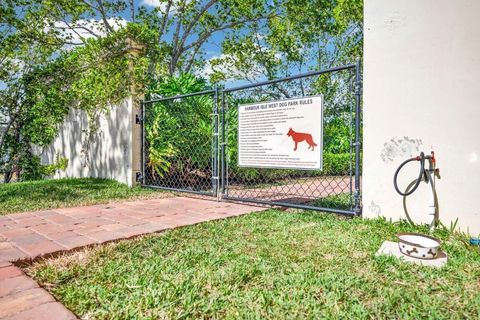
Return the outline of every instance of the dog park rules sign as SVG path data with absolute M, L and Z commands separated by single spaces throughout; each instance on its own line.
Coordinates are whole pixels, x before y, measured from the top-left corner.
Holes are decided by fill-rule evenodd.
M 242 167 L 269 168 L 304 169 L 311 170 L 322 169 L 322 154 L 323 134 L 322 130 L 323 108 L 323 101 L 321 96 L 307 97 L 242 105 L 238 106 L 238 165 Z

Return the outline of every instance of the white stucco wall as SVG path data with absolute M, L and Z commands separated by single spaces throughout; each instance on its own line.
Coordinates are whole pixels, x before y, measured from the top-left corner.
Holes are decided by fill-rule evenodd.
M 56 174 L 53 178 L 72 177 L 96 177 L 113 179 L 131 186 L 135 178 L 132 169 L 132 147 L 133 143 L 132 129 L 135 125 L 131 98 L 127 98 L 123 103 L 110 107 L 110 112 L 99 117 L 98 128 L 92 139 L 88 140 L 88 118 L 84 112 L 72 109 L 61 127 L 57 137 L 50 147 L 43 150 L 41 155 L 43 163 L 53 163 L 57 153 L 62 157 L 66 157 L 69 161 L 67 169 Z
M 435 151 L 441 176 L 437 183 L 441 221 L 448 226 L 458 217 L 459 228 L 474 234 L 480 233 L 480 21 L 480 0 L 365 0 L 364 82 L 363 211 L 365 217 L 384 216 L 395 220 L 404 217 L 401 198 L 394 190 L 392 182 L 394 171 L 401 161 L 422 151 Z M 426 217 L 427 195 L 427 185 L 423 184 L 420 191 L 409 199 L 410 208 L 418 222 Z M 418 172 L 417 167 L 406 170 L 401 181 L 405 187 L 409 176 L 412 180 Z

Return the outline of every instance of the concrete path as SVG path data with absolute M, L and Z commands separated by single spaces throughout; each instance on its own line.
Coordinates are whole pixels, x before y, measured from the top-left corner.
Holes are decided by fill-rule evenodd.
M 263 210 L 262 208 L 245 205 L 184 197 L 142 200 L 81 207 L 49 210 L 0 216 L 0 319 L 77 319 L 74 315 L 29 277 L 19 268 L 11 262 L 27 261 L 83 247 L 160 231 L 192 224 L 246 214 L 255 211 Z

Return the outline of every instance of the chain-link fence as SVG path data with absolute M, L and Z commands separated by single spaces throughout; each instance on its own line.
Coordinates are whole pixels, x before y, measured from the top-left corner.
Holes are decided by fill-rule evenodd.
M 328 211 L 352 215 L 359 211 L 359 183 L 355 183 L 360 176 L 356 163 L 361 152 L 355 153 L 357 116 L 357 104 L 356 100 L 358 76 L 356 64 L 332 69 L 225 90 L 223 94 L 222 115 L 224 149 L 222 153 L 222 188 L 223 198 L 259 203 Z M 239 106 L 253 102 L 285 101 L 293 98 L 321 96 L 323 101 L 323 117 L 317 121 L 323 123 L 323 168 L 319 170 L 311 170 L 243 167 L 239 165 L 238 152 L 239 130 Z M 289 139 L 285 131 L 283 140 Z
M 208 90 L 202 92 L 142 102 L 142 109 L 143 127 L 142 131 L 143 149 L 142 156 L 143 166 L 142 179 L 144 185 L 175 191 L 184 191 L 212 195 L 216 193 L 217 159 L 214 154 L 218 145 L 215 134 L 218 125 L 214 110 L 217 104 L 216 90 Z
M 361 158 L 360 137 L 361 133 L 360 104 L 360 67 L 358 63 L 330 69 L 223 90 L 209 90 L 197 93 L 146 101 L 142 103 L 143 132 L 143 165 L 142 180 L 144 185 L 172 190 L 206 194 L 225 199 L 326 211 L 349 215 L 359 215 L 361 210 L 360 197 Z M 322 97 L 323 115 L 316 120 L 321 125 L 323 133 L 318 144 L 308 146 L 311 152 L 318 152 L 321 156 L 322 168 L 308 170 L 289 168 L 263 168 L 239 165 L 239 106 L 251 103 L 269 102 L 308 97 Z M 290 136 L 282 132 L 283 138 L 289 141 Z

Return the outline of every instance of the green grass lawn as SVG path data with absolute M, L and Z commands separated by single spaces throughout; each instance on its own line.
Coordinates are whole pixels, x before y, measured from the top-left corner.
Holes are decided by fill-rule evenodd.
M 50 260 L 41 261 L 27 268 L 27 272 L 53 293 L 55 297 L 82 318 L 115 319 L 202 318 L 335 318 L 359 319 L 364 318 L 416 319 L 420 318 L 441 319 L 478 319 L 480 315 L 480 253 L 466 246 L 464 236 L 450 233 L 445 229 L 434 233 L 444 241 L 443 248 L 449 255 L 448 265 L 440 269 L 407 264 L 390 257 L 374 257 L 375 252 L 385 239 L 394 240 L 397 232 L 414 230 L 428 232 L 405 224 L 391 224 L 384 220 L 341 219 L 332 215 L 310 212 L 296 213 L 269 210 L 260 213 L 171 230 L 165 233 L 92 248 Z
M 4 215 L 10 213 L 64 207 L 104 203 L 114 200 L 155 197 L 163 196 L 160 192 L 151 189 L 141 188 L 130 188 L 125 185 L 112 180 L 87 178 L 77 179 L 44 180 L 38 181 L 0 184 L 0 215 Z

